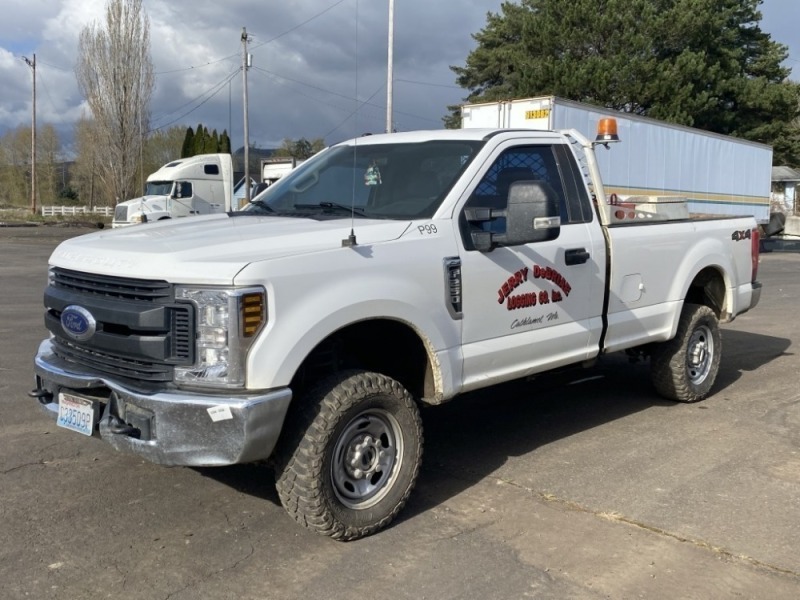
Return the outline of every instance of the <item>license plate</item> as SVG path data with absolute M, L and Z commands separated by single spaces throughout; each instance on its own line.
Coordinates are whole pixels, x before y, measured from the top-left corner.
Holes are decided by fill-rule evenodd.
M 95 404 L 92 400 L 66 393 L 59 393 L 59 412 L 57 422 L 58 426 L 89 436 L 92 436 L 95 419 Z

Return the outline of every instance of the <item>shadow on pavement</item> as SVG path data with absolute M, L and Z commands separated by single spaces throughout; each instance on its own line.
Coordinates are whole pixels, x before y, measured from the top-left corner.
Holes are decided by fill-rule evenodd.
M 524 455 L 550 443 L 656 406 L 672 406 L 676 404 L 658 397 L 650 384 L 649 361 L 631 363 L 626 356 L 620 353 L 605 357 L 596 367 L 585 369 L 579 367 L 500 385 L 464 395 L 443 406 L 423 408 L 425 450 L 420 480 L 406 507 L 395 522 L 402 522 L 445 502 L 494 472 L 511 457 Z M 754 370 L 785 353 L 790 344 L 790 340 L 744 332 L 723 330 L 723 362 L 714 392 L 719 392 L 737 381 L 743 372 Z M 201 473 L 244 493 L 280 504 L 274 485 L 272 470 L 263 463 L 214 469 L 197 469 Z
M 723 354 L 720 369 L 714 389 L 717 392 L 723 390 L 737 381 L 743 372 L 752 372 L 779 357 L 794 354 L 785 352 L 791 345 L 791 340 L 765 335 L 727 329 L 722 327 L 722 340 Z

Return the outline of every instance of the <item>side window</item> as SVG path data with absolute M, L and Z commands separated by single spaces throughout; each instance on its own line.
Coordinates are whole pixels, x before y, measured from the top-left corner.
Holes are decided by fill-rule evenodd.
M 542 181 L 548 183 L 558 195 L 562 224 L 570 223 L 561 175 L 553 146 L 549 145 L 512 147 L 503 152 L 490 167 L 476 187 L 466 204 L 466 207 L 483 207 L 497 209 L 506 209 L 509 189 L 512 183 L 519 181 Z M 462 212 L 462 233 L 466 247 L 472 246 L 469 237 L 469 227 L 476 227 L 496 233 L 504 233 L 506 228 L 506 217 L 500 217 L 490 221 L 468 225 Z
M 565 193 L 569 218 L 569 223 L 581 223 L 592 222 L 594 210 L 584 183 L 584 177 L 574 155 L 566 145 L 554 146 L 557 159 L 562 172 L 565 186 Z
M 528 146 L 512 148 L 503 152 L 491 166 L 473 192 L 467 203 L 468 207 L 506 208 L 508 192 L 512 183 L 519 181 L 545 181 L 555 190 L 559 197 L 563 222 L 568 219 L 561 176 L 552 146 L 545 146 Z
M 192 197 L 193 193 L 192 183 L 185 181 L 180 183 L 180 198 L 188 198 Z

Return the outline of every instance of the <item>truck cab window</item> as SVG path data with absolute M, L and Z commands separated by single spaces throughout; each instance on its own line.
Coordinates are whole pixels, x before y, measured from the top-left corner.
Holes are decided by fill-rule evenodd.
M 570 217 L 565 198 L 563 182 L 552 145 L 513 147 L 503 152 L 489 168 L 475 188 L 464 208 L 482 207 L 496 209 L 506 209 L 510 185 L 518 181 L 542 181 L 548 183 L 558 195 L 562 224 L 570 223 Z M 469 233 L 470 229 L 475 227 L 496 233 L 504 233 L 506 228 L 506 217 L 498 217 L 490 221 L 478 223 L 467 223 L 462 211 L 462 234 L 465 244 L 470 248 Z
M 307 215 L 314 213 L 328 213 L 341 218 L 343 208 L 351 207 L 357 209 L 360 216 L 383 219 L 412 219 L 432 217 L 453 185 L 466 168 L 485 142 L 477 140 L 450 141 L 443 140 L 434 142 L 406 142 L 375 144 L 366 143 L 335 147 L 313 157 L 268 188 L 259 198 L 259 204 L 268 207 L 272 212 Z M 249 210 L 260 210 L 258 205 Z
M 188 198 L 192 197 L 193 193 L 192 183 L 187 181 L 179 183 L 176 187 L 176 196 L 182 198 Z

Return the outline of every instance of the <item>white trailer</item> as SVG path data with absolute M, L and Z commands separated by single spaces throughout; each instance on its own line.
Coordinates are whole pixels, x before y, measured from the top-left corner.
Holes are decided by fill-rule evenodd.
M 293 170 L 297 166 L 305 161 L 299 160 L 293 157 L 269 157 L 261 160 L 261 182 L 268 186 L 273 184 L 279 179 Z
M 462 106 L 462 128 L 516 128 L 546 130 L 576 130 L 587 135 L 597 130 L 599 120 L 610 116 L 617 120 L 619 137 L 626 142 L 611 152 L 598 152 L 597 157 L 607 196 L 615 194 L 621 203 L 634 197 L 669 198 L 686 198 L 689 213 L 740 216 L 753 215 L 761 225 L 769 221 L 771 183 L 772 147 L 762 144 L 563 99 L 553 96 L 466 105 Z

